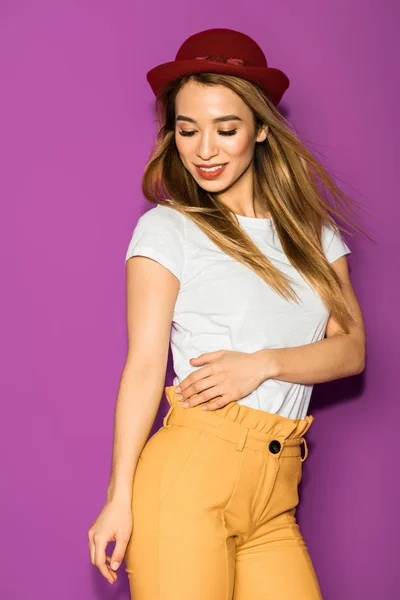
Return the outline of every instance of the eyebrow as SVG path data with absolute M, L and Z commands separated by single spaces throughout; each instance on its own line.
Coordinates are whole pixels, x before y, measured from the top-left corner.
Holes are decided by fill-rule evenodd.
M 227 115 L 215 118 L 212 121 L 213 124 L 223 122 L 235 120 L 239 121 L 243 121 L 236 115 L 231 114 L 233 115 Z M 197 122 L 193 119 L 189 117 L 183 115 L 179 115 L 176 117 L 176 121 L 184 121 L 192 123 L 196 123 Z

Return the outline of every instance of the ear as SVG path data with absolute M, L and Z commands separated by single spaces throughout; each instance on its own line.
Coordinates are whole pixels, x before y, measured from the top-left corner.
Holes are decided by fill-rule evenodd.
M 264 126 L 260 128 L 260 129 L 256 139 L 256 142 L 262 142 L 266 140 L 268 134 L 269 128 L 268 126 Z

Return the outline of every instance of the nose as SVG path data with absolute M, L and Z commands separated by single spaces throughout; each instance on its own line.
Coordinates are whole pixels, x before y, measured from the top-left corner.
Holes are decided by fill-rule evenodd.
M 218 155 L 219 150 L 215 141 L 215 138 L 211 132 L 205 132 L 199 136 L 199 142 L 196 153 L 199 158 L 204 161 L 207 161 L 214 157 Z

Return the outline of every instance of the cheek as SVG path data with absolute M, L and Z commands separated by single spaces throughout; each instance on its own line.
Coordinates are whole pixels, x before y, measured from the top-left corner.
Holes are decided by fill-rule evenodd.
M 179 135 L 175 135 L 175 141 L 176 147 L 182 161 L 186 165 L 189 161 L 190 157 L 192 153 L 192 150 L 189 138 L 185 139 Z
M 195 136 L 183 136 L 178 133 L 175 133 L 175 144 L 179 152 L 186 154 L 192 150 L 195 143 L 194 140 L 195 140 Z
M 226 152 L 234 159 L 246 161 L 253 154 L 254 150 L 254 145 L 251 138 L 244 136 L 240 136 L 236 139 L 230 140 L 226 145 Z

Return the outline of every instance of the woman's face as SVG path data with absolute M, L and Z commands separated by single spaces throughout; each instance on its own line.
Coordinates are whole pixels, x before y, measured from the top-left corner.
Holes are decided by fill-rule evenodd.
M 189 82 L 177 94 L 175 102 L 175 112 L 176 116 L 175 133 L 176 146 L 183 164 L 202 188 L 211 192 L 220 192 L 233 185 L 247 170 L 252 163 L 255 143 L 265 141 L 267 134 L 267 128 L 260 131 L 258 135 L 254 128 L 252 111 L 236 93 L 222 85 L 214 86 L 207 86 Z M 215 167 L 211 172 L 209 167 Z

